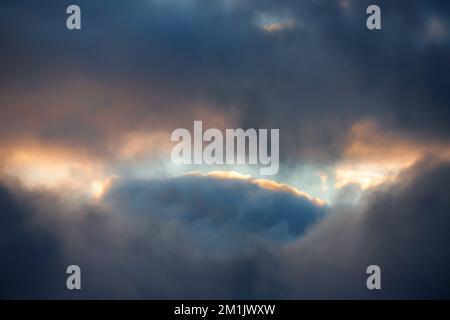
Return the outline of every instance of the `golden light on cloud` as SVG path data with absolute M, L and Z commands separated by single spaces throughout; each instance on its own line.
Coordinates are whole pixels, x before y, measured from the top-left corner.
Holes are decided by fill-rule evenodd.
M 91 194 L 93 198 L 97 199 L 101 199 L 102 197 L 112 184 L 114 180 L 118 178 L 116 175 L 112 175 L 107 178 L 106 179 L 93 181 L 91 184 Z
M 277 22 L 269 23 L 262 25 L 262 29 L 267 32 L 272 33 L 281 31 L 286 29 L 290 29 L 294 27 L 296 25 L 295 24 L 294 20 L 288 20 L 284 22 Z
M 280 16 L 268 14 L 262 14 L 257 18 L 258 22 L 257 23 L 262 30 L 268 33 L 274 33 L 294 28 L 296 25 L 296 20 L 290 17 L 286 16 Z
M 254 184 L 264 189 L 276 192 L 285 192 L 290 193 L 296 196 L 306 198 L 311 201 L 317 205 L 325 205 L 324 201 L 318 198 L 312 196 L 296 188 L 283 183 L 279 183 L 275 181 L 266 179 L 258 179 L 248 175 L 241 174 L 237 172 L 233 171 L 211 171 L 206 173 L 195 172 L 191 172 L 186 175 L 190 175 L 212 177 L 220 179 L 241 180 Z
M 25 144 L 21 146 L 11 147 L 2 151 L 2 173 L 11 176 L 18 178 L 25 187 L 32 188 L 40 187 L 49 188 L 64 188 L 70 190 L 78 191 L 82 193 L 90 193 L 92 181 L 100 180 L 100 178 L 105 176 L 104 171 L 104 165 L 99 161 L 78 153 L 60 148 L 53 147 L 34 144 Z M 99 193 L 100 187 L 95 185 L 96 193 Z
M 391 168 L 385 167 L 384 165 L 374 164 L 357 164 L 353 165 L 342 165 L 335 169 L 336 178 L 336 182 L 334 186 L 336 189 L 340 189 L 346 185 L 351 184 L 358 184 L 362 189 L 366 189 L 378 186 L 386 182 L 394 181 L 401 170 L 409 166 L 403 166 L 400 164 L 397 166 L 391 166 Z
M 431 156 L 446 159 L 450 159 L 450 146 L 437 143 L 421 143 L 395 133 L 383 131 L 373 121 L 363 121 L 357 123 L 351 128 L 350 133 L 349 141 L 343 155 L 343 160 L 338 163 L 335 167 L 335 188 L 339 189 L 349 184 L 357 184 L 363 189 L 373 188 L 387 182 L 395 181 L 400 173 L 404 170 L 410 167 L 425 156 Z
M 92 194 L 94 198 L 100 198 L 103 194 L 105 190 L 104 184 L 100 181 L 93 181 L 91 185 L 92 190 Z

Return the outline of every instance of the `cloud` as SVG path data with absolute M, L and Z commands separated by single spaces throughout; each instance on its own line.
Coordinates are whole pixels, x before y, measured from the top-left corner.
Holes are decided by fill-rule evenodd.
M 446 252 L 449 207 L 444 183 L 450 179 L 448 166 L 450 64 L 448 34 L 449 2 L 441 0 L 421 1 L 377 1 L 382 10 L 382 31 L 370 33 L 365 27 L 367 1 L 275 1 L 271 0 L 227 1 L 151 1 L 137 0 L 124 6 L 122 1 L 79 1 L 83 19 L 81 32 L 69 32 L 64 25 L 66 3 L 26 1 L 2 3 L 0 13 L 2 48 L 0 52 L 0 175 L 19 177 L 21 182 L 6 180 L 0 186 L 0 244 L 2 259 L 0 270 L 1 297 L 286 298 L 313 297 L 376 297 L 411 298 L 449 297 Z M 280 128 L 280 176 L 295 177 L 294 167 L 313 163 L 322 175 L 320 187 L 343 187 L 339 197 L 346 198 L 356 188 L 363 198 L 358 207 L 329 207 L 299 189 L 286 184 L 249 177 L 215 173 L 156 179 L 132 179 L 129 174 L 139 164 L 153 171 L 155 160 L 168 154 L 171 130 L 192 127 L 193 120 L 201 120 L 210 128 Z M 83 268 L 83 292 L 68 292 L 65 288 L 65 266 L 76 262 Z M 383 271 L 383 292 L 368 292 L 365 287 L 366 265 L 380 264 Z M 97 194 L 97 200 L 72 191 L 72 186 Z M 276 32 L 263 32 L 257 17 L 267 17 L 262 26 Z M 436 164 L 422 160 L 429 156 L 437 157 Z
M 0 280 L 2 284 L 0 291 L 0 298 L 33 298 L 53 295 L 55 291 L 63 293 L 65 264 L 64 251 L 57 235 L 53 232 L 46 232 L 37 226 L 36 208 L 32 204 L 22 203 L 21 198 L 17 198 L 15 193 L 19 191 L 16 184 L 13 188 L 15 191 L 10 190 L 12 186 L 6 187 L 3 183 L 0 187 L 0 252 L 1 256 L 0 273 Z
M 264 297 L 258 290 L 260 278 L 277 265 L 274 255 L 281 245 L 294 241 L 325 216 L 327 208 L 312 201 L 302 194 L 297 194 L 285 189 L 264 188 L 255 183 L 240 179 L 225 179 L 209 176 L 184 176 L 178 178 L 154 180 L 115 180 L 102 201 L 87 202 L 76 200 L 44 190 L 28 191 L 18 185 L 8 184 L 2 190 L 2 229 L 11 231 L 2 233 L 3 255 L 10 257 L 17 255 L 17 260 L 8 260 L 1 273 L 2 279 L 9 279 L 2 288 L 2 297 L 14 298 L 25 297 L 99 298 L 104 297 L 170 298 L 197 297 Z M 71 294 L 64 288 L 65 264 L 79 264 L 83 272 L 83 291 Z M 50 282 L 42 292 L 31 282 L 25 281 L 30 277 Z M 201 279 L 208 279 L 209 284 L 192 286 Z M 268 285 L 264 288 L 270 296 L 276 288 Z M 27 269 L 15 268 L 16 265 L 27 265 Z M 21 203 L 25 204 L 19 213 L 13 208 L 22 207 Z M 41 237 L 49 241 L 41 244 Z
M 5 141 L 31 136 L 45 143 L 63 145 L 78 149 L 87 149 L 99 156 L 112 155 L 106 147 L 133 135 L 169 132 L 178 127 L 190 127 L 196 115 L 206 119 L 220 114 L 229 127 L 281 128 L 281 161 L 329 162 L 339 158 L 345 148 L 346 134 L 353 124 L 363 119 L 371 119 L 389 129 L 394 128 L 403 134 L 430 140 L 449 140 L 448 89 L 449 49 L 444 22 L 450 11 L 446 1 L 409 2 L 403 1 L 379 1 L 383 14 L 383 31 L 368 33 L 364 21 L 368 1 L 285 1 L 282 6 L 276 1 L 249 1 L 227 5 L 222 2 L 191 1 L 184 5 L 180 2 L 136 1 L 124 7 L 120 1 L 79 1 L 84 18 L 82 31 L 70 33 L 64 27 L 65 8 L 63 3 L 45 3 L 46 10 L 39 10 L 32 1 L 4 4 L 1 13 L 3 46 L 0 85 L 1 98 L 0 137 Z M 254 21 L 260 16 L 278 17 L 274 25 L 285 25 L 284 21 L 301 21 L 301 28 L 290 28 L 288 32 L 276 32 L 268 37 Z M 28 17 L 27 27 L 23 26 L 23 15 Z M 130 149 L 116 151 L 129 156 Z M 430 34 L 440 41 L 429 41 Z M 31 116 L 22 117 L 25 112 Z M 140 151 L 131 154 L 142 155 Z
M 341 159 L 336 163 L 334 168 L 335 176 L 335 188 L 340 189 L 351 183 L 359 185 L 363 189 L 373 188 L 387 182 L 396 180 L 401 173 L 427 157 L 437 158 L 446 161 L 450 160 L 450 146 L 449 142 L 433 141 L 426 139 L 412 139 L 410 136 L 402 134 L 394 130 L 381 129 L 380 126 L 371 121 L 362 121 L 354 124 L 349 132 L 348 138 Z
M 223 179 L 209 176 L 187 176 L 163 180 L 136 180 L 116 181 L 100 203 L 67 206 L 58 196 L 41 191 L 30 192 L 10 184 L 1 188 L 2 234 L 2 253 L 7 259 L 1 269 L 2 297 L 126 298 L 365 298 L 448 298 L 450 294 L 447 286 L 450 261 L 446 254 L 450 204 L 444 187 L 450 176 L 450 165 L 428 162 L 416 166 L 403 175 L 400 181 L 369 194 L 370 201 L 360 208 L 332 208 L 326 210 L 305 198 L 284 190 L 268 190 L 243 179 Z M 69 293 L 64 287 L 64 265 L 73 263 L 81 265 L 83 272 L 83 291 Z M 382 268 L 382 292 L 368 291 L 365 286 L 366 266 L 377 263 Z M 36 289 L 36 281 L 46 281 Z
M 229 234 L 246 235 L 255 233 L 263 237 L 268 236 L 276 240 L 284 241 L 294 239 L 303 233 L 307 227 L 313 224 L 323 217 L 327 209 L 323 203 L 305 194 L 277 183 L 262 179 L 252 180 L 233 175 L 225 177 L 214 173 L 205 176 L 191 175 L 170 179 L 139 180 L 120 182 L 112 187 L 105 196 L 104 201 L 106 205 L 119 211 L 143 215 L 150 213 L 165 219 L 171 219 L 187 221 L 193 226 L 206 227 L 208 233 L 213 229 L 217 232 L 216 236 L 228 237 Z
M 285 252 L 286 257 L 284 274 L 292 275 L 287 281 L 297 283 L 292 285 L 291 294 L 297 297 L 320 298 L 368 298 L 411 299 L 450 298 L 450 292 L 447 285 L 449 278 L 447 271 L 450 266 L 450 260 L 446 252 L 446 247 L 450 238 L 447 230 L 450 225 L 449 203 L 445 188 L 446 181 L 450 178 L 450 167 L 448 163 L 436 163 L 430 160 L 417 165 L 401 175 L 401 180 L 383 189 L 379 189 L 370 194 L 368 203 L 358 209 L 334 208 L 335 212 L 304 237 L 288 248 Z M 382 291 L 369 292 L 365 286 L 365 268 L 372 264 L 380 265 L 382 272 Z
M 275 33 L 291 29 L 295 27 L 296 23 L 293 19 L 288 16 L 279 16 L 266 14 L 262 14 L 257 20 L 259 27 L 263 30 L 268 33 Z

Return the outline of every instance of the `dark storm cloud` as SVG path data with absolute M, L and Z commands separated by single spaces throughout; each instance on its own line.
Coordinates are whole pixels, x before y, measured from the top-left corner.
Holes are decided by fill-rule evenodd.
M 450 266 L 450 258 L 448 252 L 450 217 L 450 204 L 445 187 L 450 176 L 450 164 L 431 164 L 432 162 L 418 165 L 403 175 L 402 181 L 382 190 L 374 191 L 366 207 L 360 210 L 338 209 L 325 221 L 285 252 L 288 258 L 286 274 L 298 274 L 286 280 L 291 282 L 296 278 L 297 284 L 292 286 L 291 294 L 298 297 L 362 298 L 400 298 L 415 299 L 450 298 L 448 270 Z M 365 287 L 365 268 L 373 264 L 380 265 L 382 272 L 382 291 L 369 292 Z
M 367 206 L 361 209 L 337 209 L 315 223 L 322 210 L 303 197 L 295 197 L 285 192 L 268 192 L 248 182 L 221 180 L 203 177 L 181 177 L 176 179 L 152 181 L 126 181 L 115 185 L 102 205 L 70 205 L 43 191 L 28 192 L 10 184 L 0 189 L 2 221 L 1 227 L 2 261 L 1 267 L 2 297 L 125 298 L 448 298 L 450 294 L 448 287 L 450 260 L 448 256 L 450 204 L 445 187 L 450 178 L 450 165 L 425 163 L 404 174 L 402 181 L 373 193 Z M 65 291 L 64 266 L 73 263 L 82 266 L 82 290 L 78 292 Z M 369 264 L 379 264 L 382 270 L 382 291 L 370 292 L 365 287 L 366 269 Z
M 276 191 L 264 189 L 257 185 L 244 181 L 232 179 L 228 180 L 214 179 L 208 177 L 186 176 L 167 181 L 163 180 L 140 180 L 133 182 L 127 182 L 114 188 L 109 192 L 105 201 L 108 205 L 121 211 L 144 215 L 148 212 L 156 213 L 167 219 L 181 220 L 199 227 L 199 231 L 203 228 L 216 230 L 218 235 L 223 231 L 227 237 L 230 233 L 237 234 L 255 234 L 270 235 L 277 241 L 295 239 L 304 232 L 307 227 L 313 224 L 324 216 L 327 207 L 317 205 L 305 197 L 303 198 L 285 191 Z
M 372 118 L 391 128 L 424 140 L 449 139 L 448 123 L 449 49 L 449 6 L 447 1 L 377 1 L 382 9 L 383 31 L 370 33 L 365 26 L 367 1 L 349 1 L 347 7 L 340 1 L 165 1 L 135 1 L 126 4 L 122 1 L 77 1 L 82 9 L 82 32 L 70 32 L 65 29 L 65 8 L 68 3 L 56 1 L 45 4 L 26 1 L 2 4 L 1 16 L 2 48 L 2 95 L 13 95 L 2 103 L 2 109 L 17 108 L 14 99 L 33 90 L 42 93 L 24 105 L 23 112 L 36 108 L 42 113 L 45 130 L 39 127 L 34 130 L 43 139 L 55 140 L 66 139 L 75 146 L 94 144 L 94 150 L 112 135 L 110 127 L 119 131 L 139 127 L 150 131 L 158 127 L 191 126 L 193 105 L 205 104 L 213 111 L 241 114 L 237 126 L 281 129 L 281 155 L 283 159 L 328 160 L 338 157 L 350 126 L 359 119 Z M 293 28 L 269 34 L 258 27 L 258 17 L 262 14 L 291 17 L 297 22 Z M 86 88 L 73 89 L 79 100 L 56 85 L 59 94 L 52 92 L 51 86 L 59 82 L 69 87 L 76 84 L 71 75 L 103 84 L 106 89 L 97 94 L 85 94 Z M 104 92 L 116 92 L 118 87 L 130 95 L 129 102 L 109 99 Z M 54 119 L 48 105 L 65 105 L 64 109 L 74 110 Z M 26 131 L 26 124 L 15 118 L 4 123 L 14 123 L 18 131 Z M 100 117 L 110 113 L 108 120 L 87 121 L 92 113 Z M 183 114 L 177 122 L 167 116 Z M 81 104 L 86 108 L 81 111 L 73 106 Z M 51 84 L 43 89 L 42 81 Z
M 64 287 L 64 253 L 56 235 L 51 232 L 46 232 L 36 226 L 36 209 L 32 204 L 22 203 L 10 189 L 17 189 L 17 184 L 14 188 L 0 184 L 0 252 L 1 256 L 0 271 L 0 298 L 33 298 L 47 296 L 55 292 L 61 292 Z
M 313 203 L 305 197 L 296 196 L 284 191 L 270 191 L 244 181 L 233 181 L 202 177 L 183 177 L 175 179 L 149 181 L 143 180 L 122 182 L 113 188 L 101 206 L 89 206 L 70 203 L 44 191 L 28 192 L 17 187 L 1 187 L 2 232 L 0 236 L 4 261 L 1 268 L 2 298 L 33 297 L 91 297 L 159 298 L 212 297 L 238 297 L 243 298 L 276 296 L 277 284 L 270 278 L 261 282 L 262 277 L 269 275 L 275 276 L 279 267 L 276 261 L 277 248 L 300 237 L 305 230 L 323 217 L 326 209 Z M 65 290 L 65 267 L 72 263 L 81 265 L 83 274 L 83 291 L 71 294 Z

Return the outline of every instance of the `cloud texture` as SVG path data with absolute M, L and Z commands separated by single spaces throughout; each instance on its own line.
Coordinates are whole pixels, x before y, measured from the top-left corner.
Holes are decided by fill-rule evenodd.
M 67 1 L 20 1 L 1 2 L 0 8 L 0 298 L 450 298 L 449 279 L 450 205 L 446 187 L 450 177 L 450 24 L 450 2 L 442 0 L 416 1 L 376 1 L 382 9 L 382 31 L 370 32 L 365 27 L 367 0 L 345 0 L 273 0 L 161 1 L 77 0 L 82 10 L 82 30 L 73 33 L 65 28 Z M 231 168 L 172 168 L 169 158 L 172 130 L 192 127 L 194 120 L 202 120 L 206 128 L 280 128 L 280 173 L 271 181 L 224 172 Z M 367 265 L 378 264 L 382 269 L 382 292 L 368 291 L 365 285 Z M 72 263 L 82 267 L 82 291 L 67 291 L 65 268 Z
M 290 298 L 448 298 L 450 294 L 447 286 L 450 261 L 447 250 L 450 204 L 444 187 L 450 176 L 450 166 L 424 164 L 407 174 L 403 182 L 373 194 L 366 208 L 341 210 L 332 213 L 308 199 L 285 191 L 267 190 L 248 181 L 193 176 L 159 181 L 123 181 L 113 186 L 102 203 L 88 205 L 68 204 L 63 199 L 40 192 L 27 192 L 10 184 L 1 188 L 2 235 L 1 296 L 5 298 L 31 297 L 100 298 Z M 83 288 L 79 293 L 66 291 L 64 266 L 73 263 L 82 266 Z M 365 289 L 366 267 L 371 264 L 383 266 L 382 291 L 374 293 Z

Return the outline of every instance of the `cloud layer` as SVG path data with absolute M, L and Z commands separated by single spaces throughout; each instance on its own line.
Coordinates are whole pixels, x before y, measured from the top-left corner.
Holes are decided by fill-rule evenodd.
M 10 182 L 1 188 L 2 235 L 1 296 L 5 298 L 81 298 L 257 298 L 449 298 L 450 294 L 447 286 L 450 261 L 447 252 L 450 203 L 444 187 L 450 176 L 450 165 L 423 164 L 406 174 L 402 182 L 372 194 L 366 207 L 359 209 L 331 209 L 316 204 L 307 198 L 282 190 L 269 190 L 245 180 L 190 176 L 158 181 L 146 180 L 116 182 L 102 202 L 89 205 L 68 204 L 60 196 L 22 190 Z M 79 293 L 65 290 L 65 265 L 78 264 L 82 269 L 83 288 Z M 366 269 L 372 263 L 382 267 L 382 292 L 370 292 L 365 288 Z
M 70 32 L 65 27 L 67 2 L 26 0 L 0 3 L 0 220 L 0 298 L 449 298 L 449 203 L 445 185 L 450 178 L 450 95 L 450 2 L 442 0 L 418 1 L 376 1 L 382 9 L 382 31 L 370 32 L 365 27 L 367 0 L 284 0 L 152 1 L 78 0 L 82 13 L 82 31 Z M 223 172 L 205 173 L 205 168 L 184 168 L 174 171 L 169 160 L 170 134 L 175 128 L 192 128 L 193 120 L 202 120 L 207 128 L 280 128 L 280 173 L 271 181 Z M 65 267 L 74 263 L 82 266 L 82 292 L 69 292 L 65 286 Z M 382 269 L 382 292 L 370 292 L 365 288 L 366 266 L 378 263 Z M 199 169 L 197 173 L 177 175 Z
M 63 27 L 65 3 L 50 2 L 41 11 L 33 1 L 5 4 L 0 17 L 4 42 L 1 54 L 2 72 L 0 83 L 2 113 L 0 135 L 4 141 L 33 138 L 52 144 L 87 151 L 99 157 L 115 155 L 104 146 L 113 145 L 134 131 L 169 132 L 178 127 L 192 127 L 192 120 L 201 117 L 210 127 L 218 124 L 213 119 L 221 118 L 230 127 L 281 128 L 283 161 L 333 161 L 342 155 L 349 129 L 357 121 L 371 119 L 403 134 L 422 139 L 449 140 L 448 111 L 449 61 L 449 7 L 447 1 L 378 1 L 383 10 L 383 31 L 368 33 L 365 24 L 367 1 L 286 1 L 281 5 L 275 1 L 217 1 L 209 3 L 194 1 L 134 1 L 125 7 L 120 1 L 79 1 L 83 14 L 83 30 L 70 33 Z M 275 32 L 266 32 L 261 24 L 290 24 Z M 23 24 L 23 16 L 27 16 L 27 25 Z M 30 117 L 20 117 L 25 111 Z

